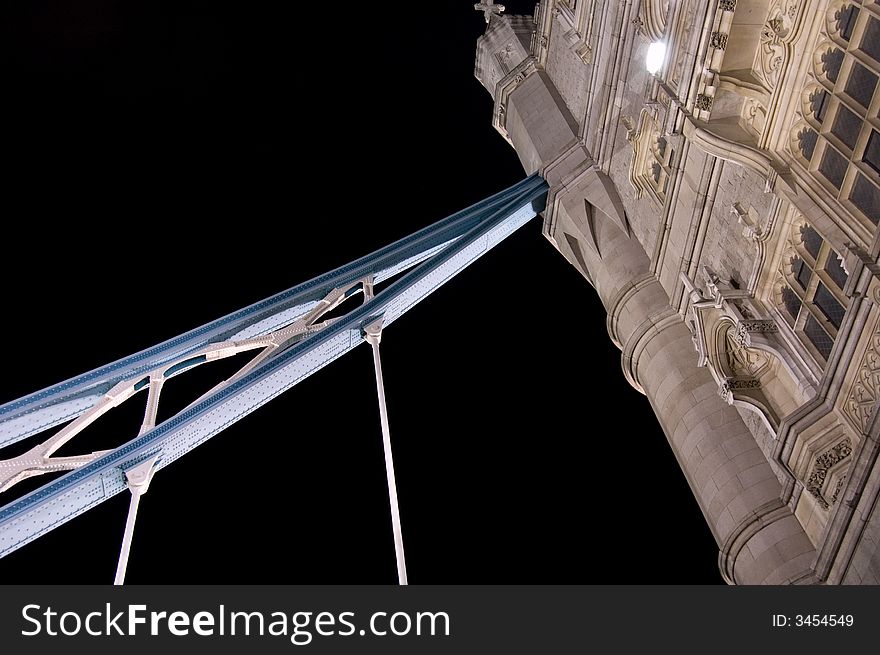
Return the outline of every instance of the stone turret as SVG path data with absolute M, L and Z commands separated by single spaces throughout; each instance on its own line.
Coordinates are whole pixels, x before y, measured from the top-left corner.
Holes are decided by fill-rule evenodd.
M 494 125 L 515 149 L 527 173 L 539 171 L 551 185 L 543 232 L 594 287 L 608 313 L 607 325 L 611 338 L 622 351 L 622 365 L 628 381 L 649 400 L 720 549 L 719 567 L 726 581 L 739 584 L 774 584 L 813 582 L 816 549 L 787 502 L 790 497 L 754 435 L 736 408 L 719 395 L 719 386 L 707 367 L 699 365 L 691 332 L 661 281 L 645 246 L 634 232 L 628 205 L 621 196 L 611 165 L 604 167 L 590 153 L 578 124 L 590 117 L 574 116 L 548 70 L 545 36 L 530 37 L 536 26 L 529 17 L 493 17 L 485 35 L 478 40 L 475 75 L 495 99 Z M 651 553 L 650 541 L 668 535 L 645 535 L 645 552 Z M 572 17 L 593 29 L 580 9 Z M 606 113 L 609 95 L 593 110 Z M 554 23 L 552 34 L 572 34 Z M 605 50 L 598 57 L 601 63 L 614 54 Z M 593 88 L 607 95 L 608 83 Z M 539 52 L 528 51 L 531 42 Z M 586 66 L 582 57 L 575 66 Z
M 477 40 L 477 54 L 474 75 L 494 97 L 496 84 L 528 57 L 531 37 L 534 30 L 534 23 L 531 16 L 515 16 L 503 15 L 493 17 L 485 33 Z

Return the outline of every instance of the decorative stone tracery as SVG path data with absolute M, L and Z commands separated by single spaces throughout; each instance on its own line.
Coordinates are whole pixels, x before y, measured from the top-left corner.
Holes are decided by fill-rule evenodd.
M 835 481 L 834 489 L 826 489 L 830 472 L 842 462 L 848 459 L 852 453 L 852 444 L 849 438 L 845 438 L 820 454 L 816 457 L 806 483 L 806 489 L 817 501 L 823 509 L 828 509 L 836 501 L 845 480 L 845 474 L 838 477 Z
M 755 74 L 769 91 L 775 89 L 782 66 L 788 56 L 787 48 L 794 34 L 795 23 L 804 0 L 775 0 L 771 4 L 764 24 L 760 33 L 760 45 L 757 51 L 753 68 Z
M 831 0 L 812 50 L 812 65 L 803 82 L 800 105 L 791 118 L 788 145 L 793 162 L 799 165 L 799 170 L 829 202 L 849 213 L 867 229 L 873 230 L 880 220 L 880 149 L 873 145 L 880 143 L 876 120 L 880 106 L 880 96 L 875 92 L 880 76 L 880 56 L 876 47 L 877 36 L 871 34 L 880 24 L 880 4 L 873 2 L 858 3 L 847 0 Z
M 880 322 L 874 326 L 873 333 L 861 361 L 854 381 L 844 404 L 844 411 L 852 422 L 862 431 L 866 429 L 880 397 Z

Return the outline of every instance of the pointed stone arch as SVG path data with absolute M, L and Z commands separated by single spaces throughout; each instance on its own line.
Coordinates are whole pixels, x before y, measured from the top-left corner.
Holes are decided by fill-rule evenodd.
M 658 41 L 663 40 L 666 35 L 667 22 L 670 11 L 671 0 L 644 0 L 641 6 L 639 16 L 642 22 L 641 28 L 649 39 L 653 41 Z
M 719 394 L 728 404 L 741 407 L 758 414 L 770 431 L 775 434 L 778 429 L 780 418 L 778 410 L 763 388 L 762 378 L 772 377 L 774 365 L 771 354 L 745 346 L 739 337 L 736 323 L 727 316 L 717 321 L 710 344 L 709 357 L 719 388 Z

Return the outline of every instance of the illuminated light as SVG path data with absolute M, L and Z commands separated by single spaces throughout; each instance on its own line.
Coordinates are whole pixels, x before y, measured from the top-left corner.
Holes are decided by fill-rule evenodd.
M 651 75 L 656 75 L 661 69 L 665 60 L 666 48 L 665 43 L 658 41 L 651 43 L 648 49 L 646 59 L 646 68 Z

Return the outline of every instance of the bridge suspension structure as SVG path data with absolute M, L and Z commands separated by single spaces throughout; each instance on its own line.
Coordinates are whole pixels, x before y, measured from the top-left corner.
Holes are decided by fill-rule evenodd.
M 509 188 L 362 258 L 160 344 L 55 385 L 0 406 L 0 459 L 7 446 L 66 424 L 43 441 L 20 455 L 0 460 L 0 493 L 29 477 L 61 471 L 69 472 L 0 508 L 0 559 L 12 552 L 119 493 L 129 489 L 131 497 L 115 582 L 123 584 L 141 495 L 146 492 L 156 473 L 237 421 L 359 345 L 367 341 L 373 350 L 399 583 L 406 584 L 407 579 L 379 347 L 383 332 L 390 324 L 543 210 L 548 184 L 536 174 Z M 138 435 L 115 449 L 73 456 L 55 456 L 57 451 L 107 412 L 142 393 L 146 395 L 145 412 Z M 170 418 L 156 423 L 163 385 L 170 379 L 203 365 L 249 351 L 255 354 L 246 365 Z M 328 317 L 335 308 L 359 293 L 364 301 L 342 316 Z

